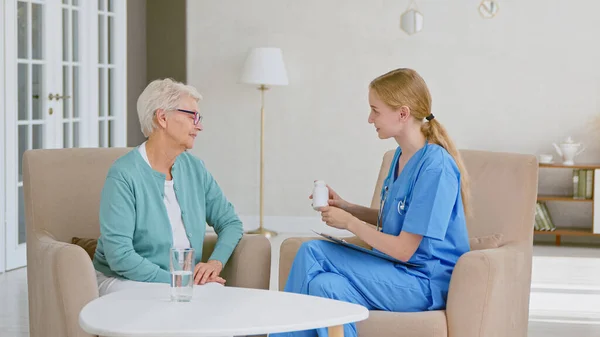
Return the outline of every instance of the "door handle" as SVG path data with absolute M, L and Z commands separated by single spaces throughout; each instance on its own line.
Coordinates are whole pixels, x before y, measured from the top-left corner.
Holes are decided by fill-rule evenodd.
M 56 99 L 58 101 L 60 99 L 68 99 L 72 96 L 62 96 L 58 94 L 54 95 L 51 92 L 48 97 L 49 100 Z

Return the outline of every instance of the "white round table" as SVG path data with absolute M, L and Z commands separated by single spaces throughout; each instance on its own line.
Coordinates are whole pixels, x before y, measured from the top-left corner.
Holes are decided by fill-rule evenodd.
M 222 286 L 214 283 L 194 287 L 194 294 L 191 302 L 171 302 L 169 298 L 169 284 L 150 283 L 142 287 L 116 292 L 97 298 L 86 305 L 79 314 L 79 325 L 88 333 L 102 336 L 121 337 L 214 337 L 263 334 L 329 327 L 330 337 L 343 336 L 343 324 L 360 321 L 368 318 L 369 312 L 365 307 L 345 302 L 312 296 L 273 291 Z

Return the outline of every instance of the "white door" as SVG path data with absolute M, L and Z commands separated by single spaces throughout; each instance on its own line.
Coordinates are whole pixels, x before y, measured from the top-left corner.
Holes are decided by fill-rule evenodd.
M 25 245 L 26 239 L 22 179 L 22 156 L 27 149 L 79 147 L 125 146 L 125 40 L 125 1 L 87 0 L 3 0 L 4 4 L 5 54 L 5 66 L 4 147 L 6 227 L 5 243 L 6 271 L 26 265 Z

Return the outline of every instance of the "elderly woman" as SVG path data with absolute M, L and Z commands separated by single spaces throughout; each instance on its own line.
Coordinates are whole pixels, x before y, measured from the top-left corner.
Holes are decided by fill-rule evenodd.
M 171 247 L 194 248 L 196 257 L 194 273 L 195 285 L 210 282 L 226 283 L 219 275 L 243 234 L 242 224 L 233 207 L 201 160 L 185 151 L 193 147 L 196 136 L 202 129 L 202 117 L 197 106 L 201 96 L 195 88 L 167 79 L 154 81 L 148 85 L 138 99 L 137 108 L 142 131 L 147 141 L 115 161 L 109 171 L 102 191 L 99 216 L 101 233 L 93 261 L 97 274 L 100 295 L 150 282 L 170 283 L 171 279 L 169 268 L 169 251 Z M 215 249 L 206 264 L 200 261 L 206 224 L 213 226 L 218 236 Z

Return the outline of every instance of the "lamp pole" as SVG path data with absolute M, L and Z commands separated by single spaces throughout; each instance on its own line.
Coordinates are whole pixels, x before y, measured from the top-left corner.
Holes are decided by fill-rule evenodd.
M 260 148 L 260 185 L 259 189 L 260 193 L 259 198 L 259 228 L 248 232 L 250 234 L 259 234 L 263 235 L 267 237 L 273 237 L 278 234 L 274 231 L 268 230 L 264 228 L 264 140 L 265 118 L 264 99 L 265 91 L 269 89 L 268 87 L 262 84 L 258 88 L 261 92 L 261 125 Z

